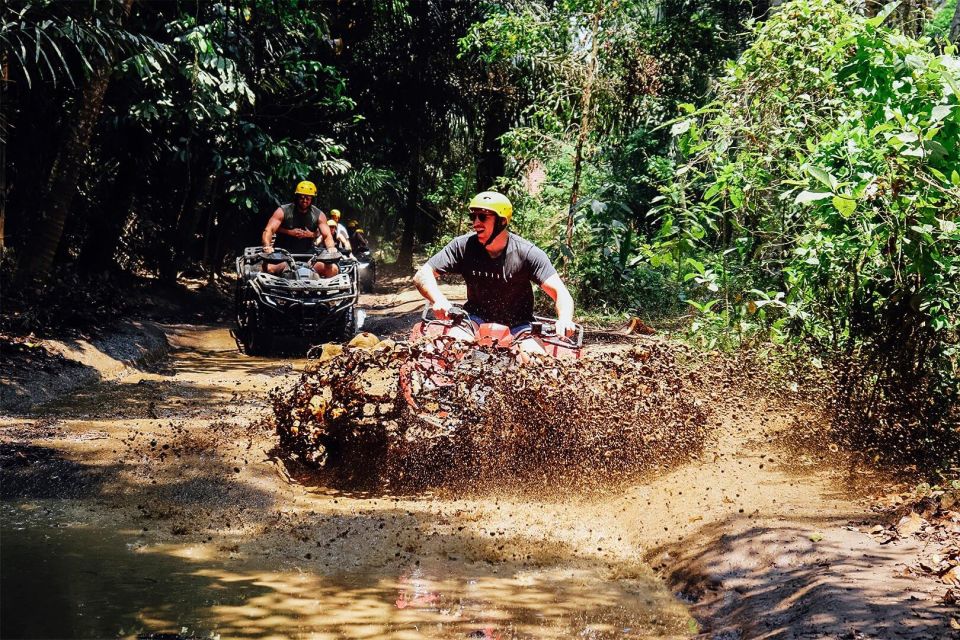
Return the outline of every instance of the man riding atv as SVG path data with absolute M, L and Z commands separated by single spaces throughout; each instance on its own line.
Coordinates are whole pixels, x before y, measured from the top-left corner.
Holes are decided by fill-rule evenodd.
M 269 220 L 262 234 L 263 251 L 268 254 L 274 251 L 274 240 L 276 236 L 276 246 L 295 254 L 312 254 L 315 246 L 323 243 L 327 250 L 325 258 L 335 258 L 338 253 L 324 213 L 312 204 L 317 193 L 316 185 L 309 181 L 302 181 L 296 187 L 294 194 L 294 203 L 285 204 L 276 209 Z M 325 261 L 317 261 L 312 267 L 322 277 L 328 278 L 337 274 L 339 269 L 335 262 Z M 288 268 L 287 263 L 281 261 L 276 263 L 264 262 L 264 270 L 274 275 L 278 275 Z
M 330 210 L 329 220 L 333 221 L 330 225 L 336 243 L 341 249 L 345 248 L 348 252 L 352 250 L 348 230 L 344 225 L 340 223 L 341 214 L 339 210 L 334 208 Z
M 571 336 L 575 330 L 573 319 L 574 303 L 566 287 L 545 253 L 530 242 L 506 230 L 512 218 L 513 207 L 507 197 L 497 192 L 487 191 L 474 196 L 469 205 L 474 232 L 454 239 L 417 271 L 413 281 L 419 291 L 430 303 L 435 317 L 445 321 L 452 306 L 440 290 L 436 277 L 442 274 L 457 273 L 463 276 L 467 286 L 467 302 L 464 308 L 469 315 L 470 324 L 449 333 L 462 340 L 473 340 L 478 326 L 486 321 L 508 326 L 512 335 L 516 335 L 529 329 L 533 319 L 533 293 L 530 283 L 535 282 L 555 301 L 557 317 L 555 327 L 557 336 Z M 544 353 L 542 346 L 533 338 L 521 340 L 520 349 L 527 352 Z
M 350 234 L 349 239 L 354 252 L 361 253 L 369 250 L 369 243 L 366 238 L 365 232 L 359 225 L 358 220 L 350 220 L 346 225 Z
M 336 247 L 341 252 L 350 255 L 352 251 L 352 247 L 348 239 L 343 235 L 338 232 L 338 223 L 333 218 L 329 218 L 327 222 L 330 232 L 333 237 Z

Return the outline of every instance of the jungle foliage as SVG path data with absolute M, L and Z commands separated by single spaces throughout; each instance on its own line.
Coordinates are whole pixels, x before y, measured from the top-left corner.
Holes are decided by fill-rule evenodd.
M 956 407 L 960 391 L 958 369 L 960 318 L 960 62 L 951 46 L 942 54 L 884 24 L 895 4 L 870 19 L 855 15 L 833 0 L 807 0 L 790 3 L 754 32 L 753 44 L 717 83 L 714 100 L 672 125 L 683 161 L 655 209 L 662 223 L 649 249 L 652 264 L 666 266 L 688 285 L 697 314 L 695 325 L 711 340 L 750 340 L 799 341 L 815 357 L 832 363 L 839 375 L 835 406 L 838 426 L 858 425 L 866 434 L 843 427 L 842 433 L 860 433 L 881 456 L 912 456 L 922 449 L 948 458 L 957 455 Z

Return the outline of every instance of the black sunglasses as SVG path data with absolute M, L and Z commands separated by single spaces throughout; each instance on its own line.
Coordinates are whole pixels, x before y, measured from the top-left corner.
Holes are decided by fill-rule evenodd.
M 472 221 L 479 219 L 485 221 L 492 216 L 496 215 L 495 214 L 487 212 L 470 211 L 469 216 Z

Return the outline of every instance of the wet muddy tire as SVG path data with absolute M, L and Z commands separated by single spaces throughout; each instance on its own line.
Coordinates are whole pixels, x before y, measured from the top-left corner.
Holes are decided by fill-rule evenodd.
M 244 320 L 242 324 L 241 338 L 244 345 L 244 349 L 247 355 L 256 356 L 261 356 L 268 355 L 271 351 L 273 347 L 273 336 L 269 329 L 261 326 L 258 311 L 254 303 L 248 303 L 245 313 Z
M 355 307 L 352 307 L 346 311 L 341 319 L 335 334 L 334 338 L 341 342 L 346 343 L 350 341 L 357 333 L 356 318 L 356 312 Z
M 262 356 L 269 355 L 273 348 L 273 337 L 270 333 L 259 327 L 253 327 L 248 332 L 246 344 L 246 350 L 249 355 L 256 356 Z

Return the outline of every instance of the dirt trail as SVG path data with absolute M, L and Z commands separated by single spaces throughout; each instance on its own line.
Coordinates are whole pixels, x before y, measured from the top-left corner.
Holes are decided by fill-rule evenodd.
M 96 386 L 24 415 L 0 418 L 0 447 L 3 542 L 2 637 L 128 637 L 165 630 L 185 637 L 442 638 L 582 637 L 587 638 L 709 637 L 724 638 L 948 638 L 957 609 L 941 603 L 942 584 L 895 578 L 899 564 L 911 562 L 921 550 L 910 540 L 882 546 L 867 535 L 872 515 L 851 490 L 872 480 L 863 474 L 824 470 L 823 461 L 800 459 L 768 441 L 804 416 L 749 398 L 715 415 L 712 441 L 698 460 L 622 487 L 552 495 L 506 492 L 479 495 L 352 493 L 291 481 L 261 420 L 269 414 L 268 391 L 294 381 L 306 361 L 250 358 L 238 353 L 228 329 L 216 326 L 168 326 L 174 353 L 164 368 Z M 368 329 L 381 334 L 405 330 L 422 307 L 416 294 L 393 292 L 365 299 Z M 63 614 L 49 616 L 50 602 Z

